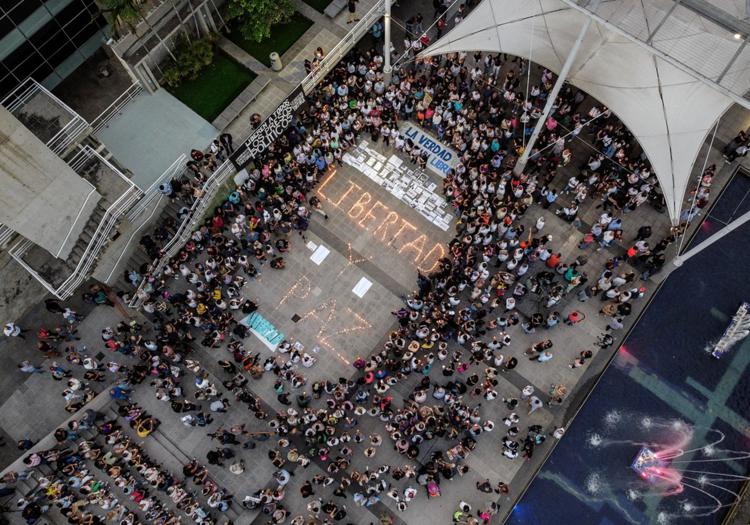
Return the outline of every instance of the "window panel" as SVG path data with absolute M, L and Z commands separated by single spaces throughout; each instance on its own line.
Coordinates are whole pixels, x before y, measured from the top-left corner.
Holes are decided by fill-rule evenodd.
M 42 6 L 43 2 L 39 0 L 21 0 L 12 7 L 5 7 L 5 3 L 3 1 L 4 9 L 9 16 L 12 22 L 16 25 L 20 24 L 27 18 L 37 9 Z
M 38 59 L 38 57 L 34 57 L 34 60 L 27 60 L 13 70 L 13 72 L 19 79 L 25 79 L 30 76 L 41 83 L 49 74 L 53 72 L 53 69 L 50 65 L 43 61 Z
M 4 37 L 12 31 L 15 27 L 15 25 L 8 16 L 0 15 L 0 38 Z
M 93 35 L 100 29 L 95 21 L 90 24 L 84 28 L 80 29 L 78 33 L 72 36 L 72 40 L 76 48 L 81 46 Z
M 33 46 L 27 41 L 25 41 L 2 61 L 5 66 L 10 70 L 12 70 L 23 62 L 34 53 Z

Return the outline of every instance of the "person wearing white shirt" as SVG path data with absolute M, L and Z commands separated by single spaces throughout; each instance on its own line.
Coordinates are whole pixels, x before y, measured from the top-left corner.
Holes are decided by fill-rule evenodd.
M 4 334 L 8 337 L 18 337 L 22 339 L 26 339 L 24 335 L 28 330 L 23 329 L 15 323 L 11 322 L 5 325 L 4 330 Z

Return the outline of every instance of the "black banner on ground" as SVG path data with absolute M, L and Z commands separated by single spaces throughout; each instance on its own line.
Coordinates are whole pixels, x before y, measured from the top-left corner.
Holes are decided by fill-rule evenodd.
M 277 108 L 272 114 L 268 116 L 243 144 L 238 147 L 229 159 L 239 171 L 247 166 L 252 159 L 267 149 L 289 126 L 295 111 L 306 101 L 301 85 L 298 85 Z

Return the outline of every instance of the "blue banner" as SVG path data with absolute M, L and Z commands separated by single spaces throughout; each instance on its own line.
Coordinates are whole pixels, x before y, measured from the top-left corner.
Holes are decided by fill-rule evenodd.
M 428 168 L 443 178 L 448 175 L 451 169 L 455 169 L 458 163 L 458 157 L 455 151 L 417 126 L 406 122 L 402 122 L 399 127 L 401 132 L 406 139 L 411 139 L 415 146 L 429 153 L 427 165 Z
M 278 346 L 284 339 L 284 335 L 270 322 L 257 312 L 254 312 L 240 321 L 243 325 L 247 326 L 266 346 L 275 351 Z

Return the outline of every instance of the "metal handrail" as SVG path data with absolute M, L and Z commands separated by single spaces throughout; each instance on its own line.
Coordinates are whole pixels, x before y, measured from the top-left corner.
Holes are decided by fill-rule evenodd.
M 184 171 L 187 169 L 186 165 L 187 155 L 183 153 L 164 171 L 162 175 L 157 178 L 144 192 L 145 193 L 153 192 L 157 190 L 162 182 L 164 182 L 167 178 L 172 179 L 180 171 Z
M 172 179 L 180 173 L 186 170 L 186 164 L 187 154 L 182 154 L 145 190 L 142 198 L 134 208 L 128 212 L 128 218 L 132 220 L 139 216 L 150 204 L 154 199 L 160 195 L 158 189 L 161 184 L 168 179 Z
M 301 82 L 305 94 L 309 94 L 317 85 L 323 77 L 329 73 L 333 68 L 369 30 L 372 25 L 384 15 L 384 0 L 379 0 L 326 55 L 315 70 L 311 71 Z
M 68 164 L 74 172 L 78 173 L 78 171 L 85 163 L 91 157 L 85 149 L 81 148 L 68 162 Z
M 5 248 L 16 232 L 4 224 L 0 224 L 0 249 Z
M 86 122 L 79 114 L 68 105 L 46 88 L 35 80 L 30 77 L 33 82 L 38 86 L 38 89 L 51 99 L 55 101 L 61 108 L 65 110 L 75 118 L 78 118 Z
M 130 186 L 113 204 L 109 206 L 87 246 L 76 267 L 71 274 L 57 289 L 55 295 L 62 299 L 70 297 L 83 280 L 99 254 L 102 247 L 107 240 L 112 229 L 126 211 L 140 196 L 140 190 L 134 186 Z
M 20 84 L 0 102 L 0 105 L 4 106 L 9 112 L 13 113 L 22 104 L 26 102 L 34 93 L 38 91 L 37 86 L 39 85 L 29 76 L 25 81 Z M 10 105 L 5 105 L 12 97 L 16 97 Z M 22 93 L 17 93 L 22 90 Z M 27 87 L 26 84 L 30 84 Z
M 142 86 L 137 81 L 130 86 L 111 104 L 96 117 L 91 123 L 92 130 L 95 133 L 105 126 L 126 106 L 139 95 L 143 90 Z
M 82 149 L 87 152 L 89 158 L 93 157 L 97 157 L 98 161 L 102 163 L 107 167 L 113 172 L 127 184 L 132 187 L 134 186 L 137 187 L 133 180 L 124 175 L 118 168 L 111 163 L 108 159 L 103 156 L 96 150 L 90 146 L 86 144 Z
M 193 228 L 202 218 L 203 214 L 221 186 L 230 175 L 237 174 L 232 163 L 228 159 L 216 169 L 203 186 L 203 193 L 193 204 L 189 212 L 178 228 L 177 232 L 162 250 L 160 257 L 151 263 L 146 274 L 159 275 L 163 269 L 177 253 L 192 234 Z M 326 74 L 348 53 L 376 20 L 383 16 L 384 8 L 384 0 L 379 0 L 347 34 L 344 38 L 333 47 L 320 63 L 318 68 L 307 75 L 300 83 L 305 94 L 309 94 Z M 128 305 L 132 308 L 139 308 L 143 301 L 141 293 L 147 282 L 145 275 L 141 281 Z M 246 141 L 254 130 L 250 131 L 241 141 Z
M 96 188 L 92 187 L 92 188 L 81 206 L 78 213 L 71 226 L 65 238 L 61 244 L 59 249 L 55 256 L 59 258 L 60 254 L 67 243 L 86 206 L 92 195 L 96 192 Z
M 179 236 L 175 236 L 164 248 L 164 257 L 168 260 L 176 254 L 182 246 L 181 246 L 192 234 L 192 227 L 199 221 L 220 188 L 229 176 L 235 174 L 233 166 L 227 159 L 212 175 L 203 186 L 204 191 L 201 197 L 195 201 L 188 216 L 181 226 L 181 233 L 178 229 Z M 177 242 L 179 238 L 182 242 Z
M 79 175 L 82 179 L 87 184 L 93 189 L 96 187 L 83 175 L 79 171 L 84 165 L 88 161 L 94 157 L 101 163 L 107 167 L 126 183 L 129 187 L 136 186 L 132 179 L 127 177 L 115 166 L 111 162 L 105 158 L 95 149 L 88 145 L 83 146 L 79 145 L 79 151 L 70 159 L 67 162 L 71 169 Z
M 70 118 L 55 135 L 46 142 L 48 148 L 58 155 L 65 151 L 89 126 L 88 122 L 70 107 L 30 76 L 0 101 L 0 104 L 15 116 L 17 111 L 27 102 L 38 93 L 43 94 Z
M 80 117 L 76 117 L 67 124 L 46 143 L 47 147 L 54 153 L 59 156 L 85 131 L 88 126 L 88 123 Z
M 49 149 L 56 153 L 53 145 L 60 140 L 60 137 L 65 137 L 66 131 L 71 127 L 76 126 L 78 122 L 76 118 L 73 118 L 60 128 L 51 138 L 47 140 L 46 144 Z
M 160 274 L 164 267 L 177 253 L 192 234 L 194 227 L 202 217 L 204 213 L 216 194 L 227 178 L 235 173 L 234 168 L 230 161 L 226 159 L 209 178 L 203 185 L 201 197 L 196 199 L 192 205 L 189 212 L 170 241 L 162 248 L 160 257 L 151 263 L 146 274 Z M 136 291 L 128 305 L 132 308 L 138 308 L 142 303 L 141 292 L 146 283 L 145 276 L 141 281 Z
M 162 194 L 158 194 L 158 198 L 151 211 L 151 212 L 131 234 L 129 238 L 123 247 L 120 255 L 110 271 L 109 275 L 104 280 L 105 283 L 109 283 L 112 276 L 116 271 L 128 248 L 133 239 L 143 227 L 147 225 L 158 209 L 161 202 L 164 198 L 166 196 Z

